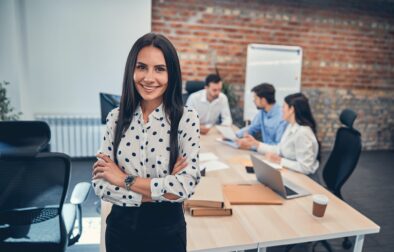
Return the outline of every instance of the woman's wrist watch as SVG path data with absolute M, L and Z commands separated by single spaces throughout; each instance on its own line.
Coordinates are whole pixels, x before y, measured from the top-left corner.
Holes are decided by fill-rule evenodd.
M 136 179 L 136 177 L 131 175 L 127 175 L 125 179 L 124 180 L 125 189 L 129 191 L 131 190 L 131 186 L 135 183 Z

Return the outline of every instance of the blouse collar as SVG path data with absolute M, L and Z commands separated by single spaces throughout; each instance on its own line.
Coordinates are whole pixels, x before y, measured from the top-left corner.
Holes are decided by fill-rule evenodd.
M 165 117 L 164 112 L 163 103 L 162 103 L 157 107 L 155 108 L 149 116 L 150 119 L 152 117 L 159 121 L 163 121 Z M 142 109 L 140 105 L 138 105 L 134 114 L 135 117 L 137 117 L 137 119 L 141 119 L 142 117 Z

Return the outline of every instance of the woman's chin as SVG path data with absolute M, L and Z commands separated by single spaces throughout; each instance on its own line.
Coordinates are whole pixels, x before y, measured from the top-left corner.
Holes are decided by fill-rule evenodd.
M 148 101 L 153 101 L 158 99 L 162 99 L 162 95 L 160 95 L 156 93 L 148 93 L 144 92 L 140 94 L 143 99 L 143 100 Z

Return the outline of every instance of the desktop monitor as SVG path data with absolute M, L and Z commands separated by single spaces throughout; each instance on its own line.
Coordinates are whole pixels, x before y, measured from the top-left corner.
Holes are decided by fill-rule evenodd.
M 100 97 L 101 117 L 101 122 L 102 124 L 106 124 L 106 118 L 109 112 L 113 109 L 117 107 L 119 107 L 120 101 L 121 96 L 112 94 L 104 93 L 100 93 Z

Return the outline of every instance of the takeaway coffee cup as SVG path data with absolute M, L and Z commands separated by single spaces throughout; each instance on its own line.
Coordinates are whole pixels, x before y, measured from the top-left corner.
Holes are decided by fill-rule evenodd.
M 313 196 L 313 215 L 317 217 L 323 217 L 325 213 L 329 200 L 327 196 L 319 194 L 317 194 Z

